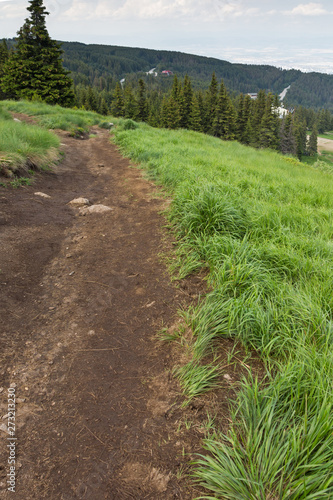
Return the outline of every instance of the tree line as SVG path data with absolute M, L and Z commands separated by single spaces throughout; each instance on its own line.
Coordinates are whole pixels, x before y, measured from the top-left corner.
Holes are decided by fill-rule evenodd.
M 325 110 L 318 112 L 301 107 L 283 113 L 278 96 L 261 89 L 254 101 L 248 94 L 235 95 L 227 90 L 223 80 L 219 83 L 214 72 L 207 91 L 193 89 L 190 77 L 186 75 L 183 81 L 174 75 L 172 87 L 169 92 L 160 92 L 148 87 L 142 77 L 137 83 L 131 82 L 122 85 L 117 81 L 113 92 L 102 91 L 98 92 L 91 87 L 76 86 L 76 103 L 78 107 L 111 114 L 116 117 L 121 117 L 146 122 L 152 126 L 173 129 L 182 128 L 205 133 L 227 140 L 236 140 L 244 144 L 258 148 L 270 148 L 286 154 L 294 155 L 301 159 L 305 155 L 312 155 L 317 153 L 317 133 L 333 129 L 333 117 L 329 111 Z M 312 129 L 311 140 L 308 140 L 307 130 Z

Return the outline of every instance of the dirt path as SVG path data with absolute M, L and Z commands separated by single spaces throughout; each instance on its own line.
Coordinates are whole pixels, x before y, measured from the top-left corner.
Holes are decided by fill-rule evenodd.
M 166 202 L 151 183 L 143 179 L 140 171 L 132 168 L 110 143 L 107 132 L 95 129 L 96 137 L 83 141 L 72 139 L 61 133 L 66 160 L 51 173 L 40 175 L 33 186 L 16 190 L 2 189 L 0 193 L 0 286 L 1 300 L 0 417 L 7 417 L 7 390 L 12 385 L 16 394 L 16 494 L 7 491 L 6 476 L 8 472 L 8 437 L 3 426 L 0 432 L 0 498 L 65 500 L 82 499 L 193 499 L 199 494 L 182 474 L 194 453 L 199 451 L 200 430 L 179 428 L 179 418 L 185 411 L 178 408 L 181 398 L 170 371 L 174 364 L 169 346 L 157 341 L 155 335 L 162 325 L 171 326 L 176 319 L 177 308 L 197 294 L 201 286 L 199 278 L 183 283 L 181 289 L 172 285 L 158 253 L 165 250 L 163 232 L 164 219 L 160 213 Z M 80 196 L 113 208 L 109 213 L 80 216 L 79 211 L 68 206 L 69 201 Z M 193 406 L 186 410 L 196 422 L 204 421 L 205 409 Z M 36 197 L 35 192 L 45 192 L 50 198 Z
M 318 148 L 319 152 L 326 151 L 333 152 L 333 140 L 327 139 L 322 138 L 318 137 Z

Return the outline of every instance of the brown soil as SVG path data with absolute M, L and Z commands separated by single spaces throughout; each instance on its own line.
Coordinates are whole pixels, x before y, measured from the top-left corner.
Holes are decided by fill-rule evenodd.
M 143 177 L 141 171 L 132 167 L 109 141 L 109 133 L 95 128 L 96 137 L 82 141 L 71 138 L 60 131 L 65 160 L 51 172 L 37 175 L 33 186 L 16 189 L 1 188 L 0 195 L 0 288 L 2 311 L 0 319 L 1 336 L 0 371 L 0 419 L 7 415 L 7 389 L 14 383 L 17 401 L 16 412 L 17 461 L 16 494 L 7 491 L 8 463 L 7 434 L 0 429 L 0 497 L 26 500 L 55 499 L 69 500 L 80 499 L 195 499 L 204 491 L 194 486 L 186 474 L 190 469 L 189 463 L 200 449 L 207 409 L 216 412 L 221 426 L 228 423 L 228 399 L 233 393 L 233 383 L 242 376 L 242 352 L 236 355 L 241 364 L 226 366 L 222 389 L 185 408 L 181 408 L 182 397 L 171 370 L 181 357 L 179 349 L 158 340 L 155 334 L 164 326 L 172 330 L 177 322 L 177 308 L 194 300 L 204 289 L 202 279 L 195 277 L 174 285 L 159 254 L 172 251 L 172 236 L 165 227 L 162 211 L 168 203 L 157 188 Z M 81 216 L 78 209 L 69 207 L 68 202 L 80 196 L 112 208 L 111 212 Z M 226 354 L 234 345 L 226 340 L 220 350 Z M 35 192 L 43 192 L 51 198 L 36 197 Z
M 322 138 L 318 137 L 318 148 L 319 152 L 327 151 L 329 152 L 333 152 L 333 140 Z

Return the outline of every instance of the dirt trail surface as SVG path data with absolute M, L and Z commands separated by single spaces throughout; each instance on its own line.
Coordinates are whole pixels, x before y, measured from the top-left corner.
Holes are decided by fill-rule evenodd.
M 109 141 L 109 132 L 95 128 L 95 137 L 82 141 L 73 139 L 60 132 L 65 160 L 51 172 L 38 175 L 33 186 L 16 189 L 2 189 L 0 193 L 0 291 L 1 295 L 0 414 L 0 497 L 20 499 L 94 499 L 192 499 L 200 494 L 182 474 L 193 454 L 199 450 L 200 431 L 180 431 L 178 421 L 183 410 L 179 409 L 180 397 L 176 383 L 170 373 L 173 363 L 169 346 L 158 341 L 155 335 L 162 325 L 172 326 L 176 319 L 177 308 L 196 294 L 201 286 L 199 279 L 183 283 L 181 289 L 172 285 L 159 255 L 165 248 L 162 210 L 166 202 L 153 184 L 144 179 L 140 170 L 132 168 Z M 8 416 L 7 395 L 10 385 L 16 390 L 16 493 L 7 492 L 8 456 L 6 425 Z M 94 205 L 101 204 L 113 209 L 107 212 L 81 215 L 81 209 L 67 205 L 71 200 L 84 196 Z M 193 406 L 187 410 L 195 418 L 204 419 L 206 412 Z
M 333 152 L 333 140 L 322 138 L 318 137 L 318 149 L 321 153 L 321 151 L 326 151 Z

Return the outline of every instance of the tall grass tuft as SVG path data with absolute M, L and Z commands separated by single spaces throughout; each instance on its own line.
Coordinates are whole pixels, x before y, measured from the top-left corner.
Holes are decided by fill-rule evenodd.
M 10 116 L 3 119 L 0 115 L 0 174 L 9 177 L 13 175 L 23 175 L 32 169 L 39 169 L 51 163 L 56 160 L 58 156 L 59 140 L 55 135 L 39 127 L 13 121 Z

